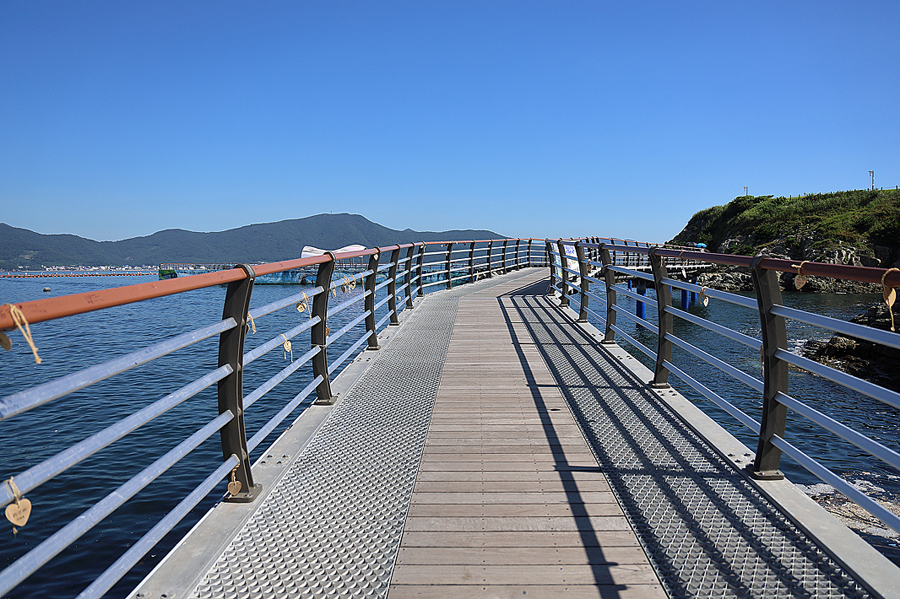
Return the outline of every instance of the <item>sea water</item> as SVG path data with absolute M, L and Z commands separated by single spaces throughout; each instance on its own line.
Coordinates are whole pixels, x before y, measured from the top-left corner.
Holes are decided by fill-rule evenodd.
M 105 361 L 221 319 L 224 286 L 194 291 L 31 326 L 43 363 L 37 366 L 19 332 L 10 332 L 14 350 L 0 353 L 0 397 Z M 0 423 L 0 446 L 3 450 L 0 480 L 5 480 L 174 391 L 217 367 L 217 336 Z M 11 525 L 0 526 L 0 567 L 6 567 L 217 415 L 215 385 L 26 495 L 34 507 L 28 524 L 13 535 Z M 9 597 L 74 597 L 159 520 L 222 459 L 218 433 L 20 585 Z M 792 368 L 790 393 L 894 449 L 900 449 L 900 420 L 896 410 L 807 373 Z M 900 482 L 892 469 L 793 414 L 789 416 L 788 439 L 849 480 L 867 480 L 894 497 L 900 496 Z M 17 302 L 95 290 L 125 283 L 110 277 L 87 277 L 71 279 L 0 279 L 0 302 Z M 760 407 L 759 394 L 676 348 L 673 361 L 758 420 Z M 761 374 L 758 353 L 676 318 L 675 334 L 759 378 Z M 225 492 L 223 483 L 203 501 L 108 594 L 123 597 Z M 785 293 L 785 305 L 846 320 L 878 301 L 879 295 L 822 295 Z M 249 408 L 245 417 L 249 437 L 313 378 L 307 364 Z M 308 332 L 292 339 L 293 356 L 279 347 L 248 366 L 243 376 L 246 395 L 310 348 Z M 757 312 L 714 299 L 707 306 L 696 303 L 688 311 L 754 337 L 760 337 Z M 257 331 L 247 335 L 246 350 L 250 350 L 309 318 L 290 307 L 256 320 Z M 672 376 L 672 384 L 754 450 L 756 438 L 749 430 Z M 303 291 L 299 286 L 258 286 L 253 291 L 251 308 Z M 799 351 L 806 339 L 828 339 L 829 332 L 793 322 L 789 328 L 792 351 Z M 362 323 L 328 349 L 331 361 L 343 353 L 364 331 Z M 786 457 L 781 464 L 791 481 L 808 484 L 818 481 Z M 360 314 L 362 301 L 328 319 L 333 332 Z M 304 410 L 302 405 L 251 454 L 253 461 Z M 650 348 L 655 348 L 655 338 L 622 317 L 619 324 Z M 361 286 L 330 300 L 333 306 L 361 292 Z M 620 303 L 634 314 L 634 301 L 620 294 Z M 154 280 L 156 276 L 128 279 L 127 284 Z M 621 340 L 622 346 L 646 361 L 644 356 Z

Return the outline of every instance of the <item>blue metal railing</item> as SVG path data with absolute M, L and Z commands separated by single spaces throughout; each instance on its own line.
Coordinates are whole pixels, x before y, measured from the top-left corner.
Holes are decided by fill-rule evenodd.
M 78 597 L 100 597 L 109 590 L 194 508 L 229 476 L 242 487 L 224 499 L 251 502 L 258 496 L 249 455 L 301 405 L 332 403 L 329 378 L 349 359 L 366 346 L 377 348 L 378 334 L 430 286 L 468 283 L 497 272 L 546 263 L 542 243 L 532 248 L 531 240 L 415 243 L 320 256 L 266 265 L 244 266 L 231 270 L 95 292 L 88 298 L 81 295 L 16 304 L 32 323 L 227 283 L 225 310 L 228 314 L 220 320 L 69 375 L 0 398 L 0 423 L 76 392 L 219 335 L 219 364 L 176 390 L 52 456 L 13 475 L 6 484 L 0 484 L 0 507 L 13 503 L 103 449 L 216 384 L 220 413 L 69 523 L 53 533 L 0 572 L 0 596 L 6 594 L 211 437 L 221 434 L 223 461 L 208 465 L 209 472 L 191 489 L 169 491 L 184 494 L 180 501 L 83 591 Z M 254 276 L 302 267 L 319 269 L 315 286 L 249 310 Z M 244 413 L 280 385 L 311 367 L 312 378 L 248 439 L 244 426 Z M 298 311 L 304 321 L 275 335 L 251 350 L 244 352 L 244 335 L 279 311 Z M 294 359 L 244 395 L 240 375 L 255 361 L 279 347 Z M 338 260 L 368 257 L 369 267 L 348 276 L 332 276 Z M 291 342 L 303 333 L 310 333 L 310 346 L 298 357 Z M 348 310 L 355 311 L 334 332 L 327 328 L 329 318 Z M 0 327 L 11 327 L 9 308 L 0 310 Z M 326 354 L 339 342 L 346 347 L 335 359 Z M 385 296 L 375 303 L 376 294 Z
M 566 307 L 573 301 L 583 315 L 592 314 L 605 330 L 606 343 L 620 337 L 655 363 L 653 387 L 667 387 L 670 373 L 753 432 L 758 444 L 751 476 L 762 479 L 782 478 L 778 463 L 782 453 L 880 519 L 885 524 L 900 533 L 900 518 L 784 438 L 789 409 L 825 432 L 833 434 L 894 469 L 900 471 L 900 453 L 839 421 L 840 415 L 829 415 L 788 394 L 789 364 L 900 410 L 900 393 L 790 352 L 786 345 L 785 320 L 792 320 L 893 348 L 900 348 L 900 334 L 787 307 L 782 302 L 775 272 L 799 273 L 800 265 L 782 260 L 713 254 L 682 248 L 651 247 L 595 240 L 547 240 L 552 290 Z M 671 305 L 671 288 L 723 301 L 756 312 L 762 327 L 762 338 L 753 337 Z M 747 347 L 762 356 L 761 378 L 752 375 L 673 333 L 675 318 Z M 692 363 L 675 363 L 671 350 L 675 348 L 758 393 L 763 407 L 759 418 L 753 417 L 691 374 Z M 672 276 L 693 268 L 706 264 L 750 267 L 757 296 L 753 298 L 704 287 Z M 806 262 L 803 273 L 884 284 L 900 284 L 887 270 Z M 647 282 L 655 291 L 654 299 L 629 288 L 632 281 Z M 635 301 L 637 316 L 618 303 L 621 295 Z M 631 335 L 617 323 L 621 316 L 637 328 Z M 592 301 L 604 303 L 605 315 L 591 309 Z M 655 340 L 655 349 L 635 337 Z M 657 318 L 642 316 L 646 306 Z M 591 291 L 590 282 L 602 290 Z

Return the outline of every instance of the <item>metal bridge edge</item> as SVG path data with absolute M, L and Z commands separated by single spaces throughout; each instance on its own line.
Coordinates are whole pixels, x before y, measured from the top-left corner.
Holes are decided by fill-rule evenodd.
M 753 464 L 752 451 L 701 410 L 673 388 L 657 389 L 651 388 L 654 373 L 617 344 L 600 344 L 605 335 L 589 323 L 578 323 L 578 313 L 569 308 L 556 305 L 558 309 L 575 325 L 596 340 L 598 351 L 604 351 L 640 379 L 648 382 L 647 388 L 671 409 L 685 424 L 702 438 L 726 461 L 824 550 L 874 596 L 886 599 L 900 599 L 900 568 L 815 502 L 788 480 L 755 480 L 747 474 L 747 466 Z
M 352 387 L 372 364 L 374 355 L 364 350 L 331 381 L 332 392 L 338 397 L 332 405 L 311 405 L 298 416 L 252 466 L 255 481 L 262 484 L 263 490 L 253 503 L 232 503 L 219 500 L 169 552 L 157 566 L 127 595 L 128 599 L 184 598 L 190 595 L 220 556 L 288 470 L 326 420 L 328 416 L 341 402 Z M 385 329 L 378 337 L 382 348 L 390 343 L 396 329 Z M 412 314 L 413 309 L 400 312 L 399 319 L 401 324 Z

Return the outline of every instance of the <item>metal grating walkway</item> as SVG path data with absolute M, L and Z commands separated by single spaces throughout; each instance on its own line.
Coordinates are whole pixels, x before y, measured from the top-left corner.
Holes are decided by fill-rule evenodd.
M 595 340 L 572 325 L 548 299 L 539 295 L 523 295 L 513 298 L 512 312 L 524 321 L 558 383 L 564 397 L 670 597 L 855 597 L 869 595 L 847 574 L 674 414 L 629 370 L 599 350 Z
M 612 359 L 544 297 L 546 269 L 529 269 L 430 295 L 422 299 L 352 388 L 195 589 L 190 597 L 364 597 L 407 596 L 460 597 L 566 596 L 638 597 L 661 588 L 672 597 L 821 597 L 866 596 L 853 581 L 657 399 L 629 370 Z M 499 417 L 487 407 L 501 394 L 495 389 L 476 395 L 465 390 L 475 386 L 457 369 L 443 392 L 441 378 L 455 357 L 451 340 L 463 295 L 480 301 L 465 302 L 465 310 L 480 303 L 501 314 L 513 347 L 508 363 L 531 373 L 516 380 L 520 390 L 506 389 L 518 407 L 538 408 L 537 421 L 524 412 L 512 416 L 547 436 L 548 424 L 559 433 L 552 448 L 538 449 L 516 435 L 509 444 L 485 419 L 478 420 L 479 434 L 439 435 L 454 410 L 434 409 L 439 394 L 450 392 L 451 401 L 468 401 L 473 413 Z M 526 458 L 480 459 L 483 471 L 535 471 L 542 485 L 585 497 L 611 491 L 619 503 L 598 499 L 608 512 L 578 513 L 588 501 L 556 505 L 558 497 L 529 500 L 547 510 L 542 530 L 525 523 L 504 549 L 478 543 L 492 518 L 508 518 L 499 529 L 522 520 L 491 506 L 499 496 L 524 495 L 516 480 L 478 480 L 481 515 L 439 508 L 422 512 L 423 501 L 414 499 L 414 488 L 436 491 L 443 482 L 433 452 L 442 453 L 446 462 L 474 452 L 494 454 L 499 446 Z M 422 533 L 422 518 L 456 519 L 462 529 L 444 531 L 457 537 L 459 546 L 408 569 L 409 534 Z M 563 540 L 587 556 L 591 576 L 558 580 L 561 586 L 534 584 L 535 577 L 549 582 L 553 568 L 538 569 L 534 564 L 557 565 L 560 542 L 544 540 L 526 551 L 521 539 L 542 532 Z M 604 587 L 597 577 L 597 562 L 612 573 L 617 567 L 640 574 L 636 579 L 611 578 Z M 465 342 L 489 336 L 496 320 L 479 331 L 477 319 Z M 596 524 L 605 518 L 620 518 L 618 530 L 606 531 Z M 453 572 L 446 569 L 447 561 L 471 564 Z M 653 571 L 636 550 L 635 532 Z M 442 492 L 477 493 L 473 489 L 445 488 Z M 501 555 L 503 568 L 486 567 Z M 492 573 L 506 582 L 487 584 Z M 526 561 L 513 567 L 505 556 Z

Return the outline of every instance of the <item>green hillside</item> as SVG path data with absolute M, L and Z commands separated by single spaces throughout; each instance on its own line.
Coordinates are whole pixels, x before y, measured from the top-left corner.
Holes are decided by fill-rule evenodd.
M 697 212 L 671 243 L 705 243 L 712 252 L 752 255 L 767 248 L 773 253 L 787 255 L 792 258 L 819 259 L 823 254 L 836 248 L 854 247 L 863 262 L 883 263 L 900 248 L 900 190 L 855 190 L 794 197 L 740 196 L 723 206 L 716 206 Z M 885 256 L 875 260 L 876 255 Z
M 455 230 L 438 232 L 405 230 L 394 230 L 372 222 L 359 215 L 345 214 L 322 214 L 305 218 L 251 225 L 221 232 L 201 233 L 182 230 L 164 230 L 148 236 L 113 242 L 100 242 L 71 235 L 46 235 L 0 223 L 0 270 L 37 269 L 43 266 L 94 266 L 105 265 L 118 266 L 153 265 L 163 262 L 240 262 L 257 263 L 299 258 L 304 245 L 310 245 L 325 249 L 334 249 L 352 244 L 359 244 L 370 247 L 420 241 L 481 239 L 500 238 L 504 236 L 488 230 Z

